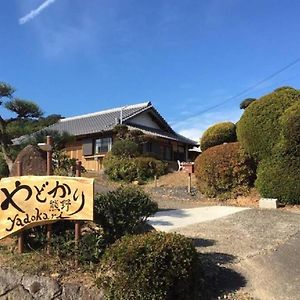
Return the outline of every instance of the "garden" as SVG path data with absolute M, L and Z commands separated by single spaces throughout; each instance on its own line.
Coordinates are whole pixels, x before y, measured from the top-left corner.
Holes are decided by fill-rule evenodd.
M 129 131 L 126 126 L 118 126 L 114 129 L 118 139 L 104 161 L 105 175 L 96 182 L 97 193 L 94 199 L 94 222 L 83 222 L 82 227 L 82 235 L 79 246 L 75 243 L 74 223 L 63 221 L 52 224 L 51 253 L 47 254 L 48 243 L 46 226 L 33 227 L 25 231 L 25 253 L 21 254 L 16 253 L 17 236 L 9 237 L 1 242 L 1 265 L 32 274 L 40 274 L 54 278 L 60 281 L 69 280 L 89 285 L 103 290 L 107 299 L 212 299 L 216 294 L 206 270 L 218 268 L 216 258 L 207 259 L 195 241 L 197 236 L 194 232 L 187 234 L 183 230 L 182 234 L 157 232 L 147 223 L 147 219 L 161 209 L 167 209 L 224 203 L 233 204 L 227 199 L 249 198 L 254 193 L 256 197 L 277 198 L 281 204 L 299 206 L 300 202 L 300 150 L 300 91 L 286 86 L 258 99 L 247 99 L 240 104 L 244 112 L 238 123 L 225 122 L 213 125 L 204 132 L 200 142 L 202 151 L 195 162 L 195 172 L 192 191 L 188 194 L 186 188 L 187 176 L 180 172 L 166 175 L 167 165 L 154 157 L 143 155 L 140 147 L 148 137 L 137 131 Z M 69 170 L 74 167 L 75 162 L 67 158 L 62 149 L 61 141 L 58 136 L 55 145 L 54 169 L 56 175 L 68 175 Z M 0 159 L 0 171 L 2 176 L 8 176 L 8 167 L 3 156 Z

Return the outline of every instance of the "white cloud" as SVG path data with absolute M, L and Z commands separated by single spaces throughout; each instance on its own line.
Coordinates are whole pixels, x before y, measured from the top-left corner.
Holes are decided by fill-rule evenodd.
M 183 135 L 183 136 L 193 140 L 197 142 L 199 142 L 199 138 L 201 134 L 202 134 L 200 129 L 198 128 L 188 128 L 190 129 L 185 129 L 179 130 L 178 134 Z
M 35 9 L 30 11 L 27 15 L 24 16 L 19 19 L 19 24 L 22 25 L 26 23 L 31 20 L 37 16 L 50 5 L 56 1 L 57 0 L 47 0 L 44 2 L 39 6 Z
M 198 141 L 202 135 L 205 130 L 209 127 L 217 123 L 226 121 L 237 122 L 240 118 L 243 111 L 235 109 L 230 111 L 225 109 L 222 111 L 208 112 L 198 116 L 187 118 L 184 120 L 172 123 L 172 126 L 178 133 L 193 140 Z

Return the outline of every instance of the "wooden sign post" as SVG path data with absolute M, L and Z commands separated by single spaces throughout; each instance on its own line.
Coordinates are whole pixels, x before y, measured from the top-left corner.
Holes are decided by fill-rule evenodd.
M 51 136 L 47 136 L 46 139 L 47 153 L 47 176 L 49 176 L 53 175 L 52 164 L 52 157 L 53 151 L 52 153 L 53 140 Z M 52 224 L 48 224 L 47 227 L 47 253 L 48 255 L 51 254 L 51 244 L 52 228 Z
M 75 245 L 76 249 L 78 249 L 81 235 L 81 225 L 79 221 L 76 221 L 75 224 Z M 81 177 L 81 163 L 82 162 L 78 161 L 76 163 L 76 171 L 75 176 L 77 177 Z M 75 264 L 77 268 L 78 266 L 78 257 L 76 257 Z
M 21 231 L 18 236 L 18 251 L 21 255 L 24 251 L 24 236 L 23 231 Z M 17 174 L 18 176 L 22 176 L 22 165 L 20 161 L 17 161 Z
M 192 163 L 184 163 L 183 166 L 183 171 L 187 173 L 188 173 L 188 183 L 187 190 L 188 188 L 188 193 L 191 193 L 191 177 L 193 172 L 194 174 L 194 164 Z

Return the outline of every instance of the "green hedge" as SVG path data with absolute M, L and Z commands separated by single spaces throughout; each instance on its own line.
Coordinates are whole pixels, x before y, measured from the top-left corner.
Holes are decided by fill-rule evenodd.
M 223 197 L 225 198 L 246 193 L 253 184 L 255 177 L 255 162 L 240 148 L 240 144 L 236 142 L 236 143 L 225 144 L 212 147 L 203 152 L 200 156 L 198 156 L 195 162 L 195 173 L 197 181 L 197 185 L 201 193 L 202 193 L 210 197 Z
M 236 134 L 236 125 L 230 122 L 223 122 L 214 125 L 208 128 L 204 133 L 201 138 L 201 150 L 204 151 L 209 148 L 218 145 L 225 143 L 236 142 L 237 139 Z
M 104 288 L 107 299 L 111 299 L 126 300 L 130 299 L 151 300 L 180 300 L 185 300 L 202 299 L 200 294 L 202 287 L 201 277 L 199 273 L 199 265 L 197 253 L 194 246 L 190 240 L 180 235 L 171 233 L 162 233 L 152 232 L 144 235 L 126 236 L 119 240 L 108 249 L 104 255 L 101 266 L 100 272 L 100 276 L 97 281 L 100 286 Z
M 244 112 L 240 120 L 237 124 L 237 134 L 238 140 L 246 151 L 246 152 L 260 160 L 271 155 L 273 147 L 279 142 L 281 133 L 280 118 L 285 112 L 290 107 L 295 103 L 300 101 L 300 91 L 290 88 L 280 88 L 252 103 Z
M 283 203 L 296 204 L 300 204 L 300 157 L 296 157 L 291 155 L 284 155 L 281 153 L 265 159 L 261 161 L 258 167 L 257 174 L 257 179 L 255 185 L 260 193 L 262 197 L 269 198 L 275 198 Z
M 296 156 L 300 156 L 300 102 L 296 102 L 296 103 L 286 110 L 282 117 L 281 116 L 280 122 L 282 129 L 282 136 L 280 144 L 285 151 L 285 153 Z
M 104 162 L 105 172 L 111 180 L 120 181 L 131 182 L 135 180 L 141 181 L 145 181 L 152 178 L 156 175 L 157 176 L 161 176 L 167 172 L 167 164 L 159 160 L 149 157 L 145 157 L 127 158 L 119 157 L 109 154 L 105 157 Z
M 97 224 L 101 225 L 106 239 L 109 243 L 113 242 L 117 239 L 126 234 L 134 232 L 137 226 L 144 223 L 148 217 L 154 214 L 158 209 L 157 203 L 152 201 L 149 195 L 147 194 L 140 188 L 135 186 L 129 186 L 127 187 L 121 187 L 114 191 L 102 194 L 98 194 L 95 199 L 94 208 L 94 219 Z

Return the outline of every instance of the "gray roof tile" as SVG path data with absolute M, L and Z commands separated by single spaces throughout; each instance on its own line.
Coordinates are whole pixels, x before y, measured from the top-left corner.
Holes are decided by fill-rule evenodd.
M 44 129 L 62 132 L 67 132 L 71 135 L 78 136 L 90 135 L 104 131 L 112 130 L 117 123 L 116 120 L 119 120 L 121 115 L 121 109 L 123 118 L 122 116 L 123 123 L 129 125 L 134 128 L 140 129 L 145 133 L 168 139 L 179 141 L 191 145 L 197 145 L 198 143 L 192 140 L 186 138 L 176 133 L 169 125 L 166 121 L 152 105 L 150 101 L 143 103 L 121 107 L 73 117 L 62 119 L 58 122 Z M 165 130 L 160 130 L 135 124 L 131 124 L 130 120 L 132 117 L 145 111 L 146 110 L 150 110 L 160 122 Z M 13 140 L 15 144 L 21 143 L 28 137 L 24 136 Z
M 116 120 L 120 119 L 121 111 L 122 109 L 123 120 L 125 120 L 129 117 L 151 106 L 150 102 L 143 103 L 111 109 L 89 114 L 83 115 L 67 118 L 61 120 L 57 123 L 50 126 L 46 129 L 55 130 L 61 132 L 67 132 L 72 135 L 77 136 L 86 135 L 96 133 L 103 131 L 111 130 L 116 124 Z

